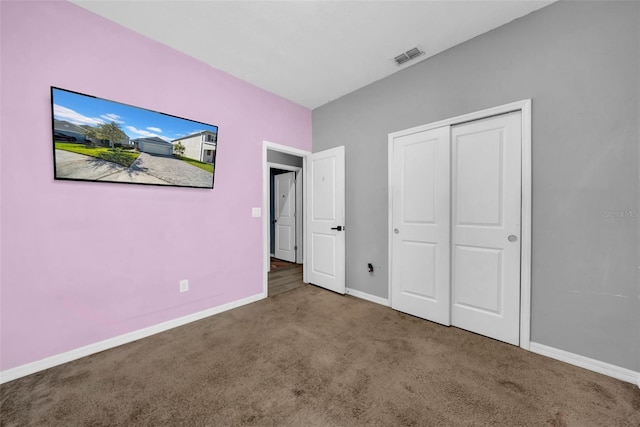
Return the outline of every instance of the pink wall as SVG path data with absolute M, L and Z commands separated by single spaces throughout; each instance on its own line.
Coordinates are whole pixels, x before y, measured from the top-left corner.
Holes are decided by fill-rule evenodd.
M 311 150 L 311 111 L 258 88 L 66 2 L 1 2 L 1 206 L 1 371 L 262 292 L 261 218 L 251 218 L 251 208 L 261 206 L 261 148 L 263 139 L 302 149 Z M 215 190 L 57 181 L 53 180 L 49 86 L 53 85 L 220 126 Z M 178 293 L 178 281 L 189 278 L 191 291 Z

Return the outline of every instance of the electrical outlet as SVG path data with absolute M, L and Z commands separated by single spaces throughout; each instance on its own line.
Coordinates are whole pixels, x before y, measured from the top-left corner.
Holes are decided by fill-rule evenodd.
M 183 292 L 187 292 L 189 289 L 189 281 L 185 279 L 186 280 L 181 280 L 179 283 L 179 289 L 181 293 Z

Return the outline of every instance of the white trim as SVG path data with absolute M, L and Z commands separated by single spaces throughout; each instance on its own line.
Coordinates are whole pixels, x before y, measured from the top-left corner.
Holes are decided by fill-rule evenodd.
M 624 381 L 636 384 L 640 387 L 640 372 L 636 372 L 626 368 L 621 367 L 586 357 L 534 342 L 530 342 L 529 351 L 564 362 L 569 364 L 583 368 Z
M 302 175 L 306 169 L 307 156 L 311 154 L 307 151 L 267 141 L 263 141 L 262 150 L 263 182 L 263 201 L 262 199 L 263 213 L 262 217 L 263 227 L 262 239 L 263 241 L 263 296 L 268 297 L 268 273 L 270 269 L 270 237 L 269 216 L 268 214 L 270 206 L 269 193 L 270 193 L 269 184 L 269 175 L 270 167 L 267 158 L 267 154 L 268 150 L 289 154 L 301 157 L 303 162 Z M 306 241 L 303 241 L 303 280 L 306 284 L 306 269 L 304 266 L 306 258 Z M 307 227 L 306 220 L 306 213 L 303 209 L 302 227 L 304 231 Z M 303 191 L 303 207 L 306 207 L 306 191 Z M 306 180 L 303 180 L 304 189 L 306 190 Z
M 392 179 L 394 158 L 393 153 L 393 139 L 395 138 L 395 134 L 388 134 L 388 184 L 387 186 L 388 190 L 388 212 L 387 216 L 388 220 L 388 262 L 387 266 L 388 284 L 388 296 L 389 306 L 392 307 L 392 262 L 393 222 L 393 177 Z
M 521 268 L 520 331 L 520 347 L 529 351 L 530 344 L 531 268 L 531 249 L 532 235 L 531 231 L 532 201 L 531 134 L 531 98 L 478 111 L 431 123 L 391 133 L 388 136 L 388 276 L 388 291 L 389 299 L 391 303 L 391 279 L 393 227 L 392 205 L 393 201 L 392 175 L 393 169 L 393 140 L 398 137 L 443 127 L 456 125 L 471 121 L 516 111 L 521 111 L 522 123 L 522 158 L 521 195 L 522 199 L 521 224 Z
M 303 193 L 302 195 L 303 205 L 303 223 L 302 227 L 303 243 L 303 283 L 309 283 L 308 277 L 307 258 L 308 250 L 307 239 L 304 238 L 308 225 L 307 219 L 308 217 L 307 213 L 308 209 L 308 194 L 309 186 L 307 174 L 308 168 L 307 163 L 309 158 L 305 155 L 303 158 L 303 185 L 302 189 Z M 309 152 L 309 157 L 311 154 Z
M 0 384 L 69 362 L 103 351 L 166 331 L 199 320 L 248 304 L 255 302 L 264 298 L 264 294 L 257 294 L 252 296 L 178 318 L 115 337 L 82 347 L 66 352 L 0 372 Z
M 304 217 L 303 192 L 304 180 L 302 168 L 296 173 L 295 189 L 296 193 L 295 222 L 296 220 L 296 264 L 304 264 L 304 253 L 303 249 L 304 235 L 303 221 Z
M 518 101 L 466 114 L 431 123 L 426 124 L 403 130 L 390 133 L 389 135 L 390 139 L 415 133 L 442 127 L 458 125 L 467 122 L 487 118 L 492 116 L 505 114 L 511 112 L 520 111 L 527 108 L 530 109 L 531 103 L 531 99 L 527 99 Z
M 521 181 L 521 259 L 520 326 L 520 347 L 526 350 L 530 348 L 531 293 L 531 270 L 532 248 L 532 120 L 531 99 L 520 101 L 520 107 L 522 120 Z
M 369 301 L 378 304 L 389 307 L 390 305 L 390 300 L 373 295 L 347 287 L 345 293 L 354 297 Z

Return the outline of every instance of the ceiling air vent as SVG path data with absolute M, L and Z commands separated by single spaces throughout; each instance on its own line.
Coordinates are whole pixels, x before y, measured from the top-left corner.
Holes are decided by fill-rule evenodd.
M 401 65 L 415 58 L 424 54 L 424 51 L 417 47 L 415 47 L 395 57 L 394 59 L 397 64 L 397 65 Z

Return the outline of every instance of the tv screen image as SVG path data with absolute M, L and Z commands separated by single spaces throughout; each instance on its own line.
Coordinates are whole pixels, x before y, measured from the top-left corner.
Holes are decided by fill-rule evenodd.
M 59 180 L 72 180 L 204 188 L 213 189 L 218 136 L 218 127 L 208 124 L 51 86 L 52 132 L 54 159 L 54 179 Z

